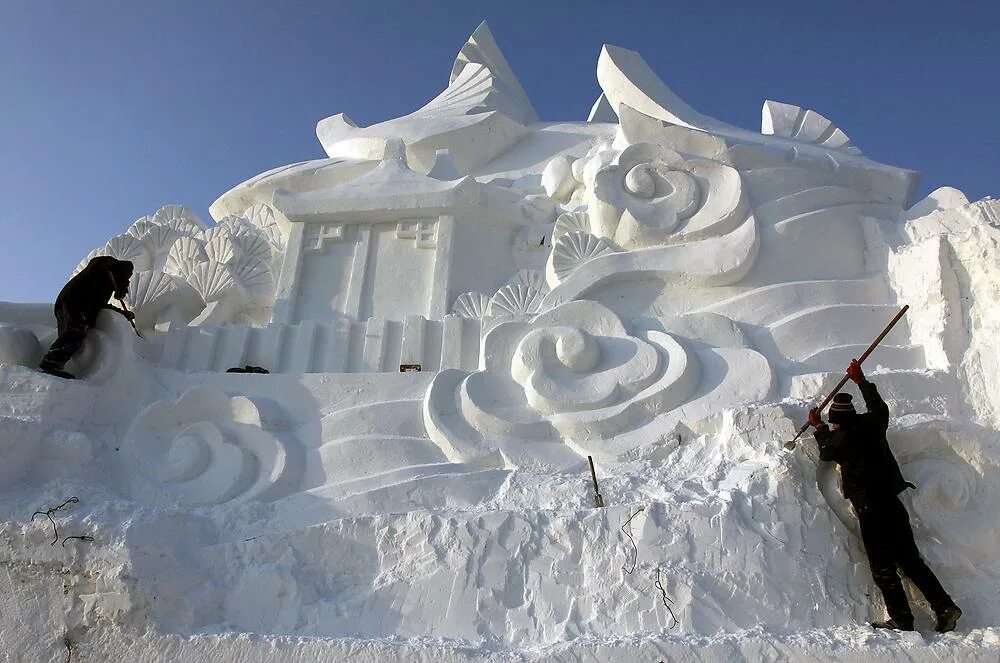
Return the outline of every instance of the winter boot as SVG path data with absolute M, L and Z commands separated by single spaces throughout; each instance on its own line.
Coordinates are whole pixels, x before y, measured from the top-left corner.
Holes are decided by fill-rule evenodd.
M 53 364 L 44 362 L 39 366 L 39 370 L 44 373 L 57 377 L 65 379 L 76 379 L 76 376 Z
M 914 631 L 913 622 L 907 623 L 898 622 L 892 618 L 887 620 L 871 622 L 870 624 L 873 628 L 880 629 L 888 629 L 904 631 Z
M 954 630 L 957 624 L 958 619 L 961 617 L 962 613 L 961 609 L 955 605 L 947 607 L 937 614 L 935 630 L 940 633 L 946 633 Z

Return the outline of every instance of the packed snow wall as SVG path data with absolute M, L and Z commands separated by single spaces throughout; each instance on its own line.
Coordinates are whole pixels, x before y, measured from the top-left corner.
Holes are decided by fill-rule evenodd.
M 213 225 L 176 204 L 142 217 L 87 257 L 109 255 L 135 263 L 129 296 L 141 339 L 121 316 L 105 311 L 69 369 L 83 379 L 68 382 L 33 370 L 56 333 L 51 305 L 0 304 L 0 565 L 0 644 L 48 661 L 73 652 L 97 660 L 284 660 L 326 654 L 464 660 L 483 655 L 547 653 L 566 657 L 676 656 L 700 646 L 720 659 L 766 650 L 793 659 L 814 645 L 834 650 L 880 609 L 850 509 L 808 435 L 792 452 L 783 448 L 814 405 L 905 302 L 912 308 L 864 365 L 892 409 L 891 444 L 914 490 L 904 494 L 923 553 L 964 611 L 965 637 L 907 653 L 912 661 L 944 651 L 995 660 L 1000 603 L 996 598 L 1000 471 L 997 319 L 1000 204 L 946 188 L 914 202 L 918 174 L 867 159 L 840 128 L 815 111 L 767 100 L 759 134 L 706 117 L 677 98 L 633 52 L 607 45 L 597 63 L 601 94 L 586 122 L 542 123 L 484 24 L 459 52 L 446 90 L 411 115 L 360 128 L 342 113 L 320 121 L 315 131 L 328 157 L 277 168 L 236 186 L 212 205 Z M 597 509 L 586 457 L 593 457 L 606 507 Z M 246 365 L 265 367 L 269 374 L 225 372 Z

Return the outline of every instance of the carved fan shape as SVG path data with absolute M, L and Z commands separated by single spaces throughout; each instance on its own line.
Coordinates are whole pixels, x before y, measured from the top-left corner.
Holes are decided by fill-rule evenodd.
M 159 226 L 154 221 L 152 216 L 146 215 L 133 222 L 126 232 L 138 238 L 140 238 L 152 229 Z
M 246 289 L 257 295 L 269 295 L 273 289 L 273 279 L 271 271 L 266 262 L 256 259 L 243 259 L 230 270 L 234 278 Z
M 216 225 L 208 229 L 205 233 L 207 235 L 213 232 L 224 230 L 234 235 L 239 233 L 244 225 L 250 226 L 240 217 L 229 215 L 220 220 Z
M 484 319 L 491 299 L 483 293 L 473 291 L 464 293 L 458 297 L 452 307 L 452 312 L 468 319 Z
M 130 300 L 133 310 L 140 311 L 146 306 L 152 304 L 156 299 L 177 289 L 175 277 L 162 272 L 148 271 L 142 271 L 135 274 L 130 285 Z
M 555 243 L 551 259 L 553 271 L 560 282 L 581 265 L 599 256 L 614 252 L 613 248 L 604 240 L 585 232 L 571 232 L 559 238 Z
M 99 248 L 91 251 L 77 266 L 71 275 L 74 276 L 79 273 L 86 267 L 90 260 L 97 256 L 104 255 L 104 249 Z
M 232 220 L 235 217 L 225 217 L 222 221 L 210 227 L 201 230 L 197 235 L 202 242 L 206 243 L 216 236 L 222 235 L 229 236 L 232 231 Z
M 532 315 L 538 312 L 543 295 L 540 291 L 522 284 L 508 284 L 499 289 L 490 301 L 487 313 L 490 317 L 512 315 L 516 316 L 527 315 Z
M 272 245 L 256 227 L 244 225 L 242 230 L 238 233 L 234 233 L 232 238 L 239 250 L 241 257 L 248 260 L 255 260 L 270 261 L 272 254 Z
M 564 213 L 557 218 L 552 234 L 552 238 L 553 242 L 560 237 L 571 232 L 589 232 L 590 229 L 588 213 L 584 210 Z
M 145 234 L 140 236 L 143 242 L 157 257 L 166 255 L 169 251 L 174 242 L 180 235 L 176 230 L 168 226 L 152 226 Z
M 511 284 L 523 285 L 529 288 L 537 290 L 544 295 L 549 291 L 549 287 L 545 280 L 544 274 L 536 270 L 526 269 L 519 270 L 509 282 Z
M 136 270 L 149 269 L 152 265 L 150 252 L 136 236 L 125 233 L 114 237 L 109 241 L 104 250 L 106 254 L 120 260 L 128 260 L 133 262 Z
M 248 208 L 244 211 L 242 216 L 252 225 L 258 228 L 270 244 L 277 249 L 283 248 L 285 241 L 284 235 L 275 217 L 273 209 L 264 204 L 257 204 Z
M 209 260 L 220 263 L 230 263 L 236 260 L 237 254 L 237 249 L 233 241 L 228 232 L 223 229 L 215 228 L 212 233 L 207 233 L 208 237 L 206 241 L 204 249 Z
M 156 212 L 152 217 L 155 224 L 168 226 L 185 235 L 195 235 L 204 229 L 205 225 L 192 210 L 180 205 L 166 205 Z
M 183 236 L 175 240 L 168 254 L 164 269 L 168 273 L 186 277 L 197 264 L 208 259 L 200 241 L 192 237 Z
M 215 262 L 206 262 L 195 265 L 186 276 L 186 280 L 202 297 L 207 302 L 213 301 L 222 297 L 226 291 L 236 286 L 236 281 L 227 265 Z
M 847 134 L 835 124 L 823 115 L 813 110 L 770 100 L 766 100 L 762 109 L 762 133 L 784 137 L 856 155 L 862 155 L 861 149 L 854 146 Z

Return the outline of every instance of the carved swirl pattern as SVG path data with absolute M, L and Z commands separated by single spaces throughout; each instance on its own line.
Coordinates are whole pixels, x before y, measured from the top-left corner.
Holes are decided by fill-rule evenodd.
M 1000 534 L 993 525 L 994 515 L 991 509 L 984 509 L 984 505 L 995 504 L 1000 495 L 996 486 L 1000 485 L 1000 456 L 996 451 L 996 435 L 975 427 L 962 427 L 947 421 L 915 422 L 890 434 L 903 475 L 918 487 L 916 491 L 907 491 L 917 521 L 916 528 L 926 530 L 934 541 L 947 541 L 950 548 L 960 550 L 970 564 L 977 566 L 993 563 L 994 552 L 1000 544 Z
M 121 471 L 135 497 L 154 499 L 158 493 L 165 493 L 183 503 L 197 506 L 237 501 L 277 499 L 301 477 L 302 467 L 299 449 L 263 427 L 257 407 L 250 399 L 241 396 L 231 397 L 208 388 L 196 387 L 187 391 L 175 401 L 159 401 L 146 408 L 131 425 L 124 439 L 125 460 Z
M 586 330 L 572 326 L 555 326 L 529 331 L 517 345 L 512 360 L 511 375 L 523 387 L 527 403 L 536 411 L 545 414 L 580 411 L 606 406 L 627 395 L 637 393 L 655 378 L 660 362 L 655 348 L 649 343 L 637 338 L 621 338 L 615 343 L 601 341 Z
M 635 143 L 612 157 L 604 151 L 589 157 L 581 170 L 586 192 L 585 196 L 591 233 L 608 240 L 624 249 L 644 248 L 727 231 L 732 229 L 730 220 L 738 220 L 746 215 L 740 176 L 736 170 L 722 163 L 701 159 L 688 160 L 667 147 L 650 143 Z
M 618 317 L 605 307 L 593 301 L 573 301 L 535 317 L 532 322 L 512 322 L 494 327 L 484 340 L 484 368 L 456 381 L 457 372 L 440 373 L 430 388 L 425 407 L 425 426 L 452 461 L 466 462 L 484 458 L 498 451 L 511 462 L 541 463 L 556 467 L 569 465 L 579 460 L 579 454 L 563 444 L 537 444 L 603 437 L 633 425 L 651 411 L 666 411 L 688 399 L 700 379 L 697 359 L 667 333 L 652 331 L 631 335 Z

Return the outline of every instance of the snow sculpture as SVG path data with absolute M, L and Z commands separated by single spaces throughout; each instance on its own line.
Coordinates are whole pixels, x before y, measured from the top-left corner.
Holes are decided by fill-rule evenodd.
M 818 654 L 797 644 L 798 631 L 829 634 L 831 658 L 864 639 L 847 626 L 866 620 L 870 582 L 835 475 L 807 441 L 792 455 L 781 449 L 818 395 L 826 392 L 905 300 L 912 309 L 865 364 L 895 416 L 889 435 L 906 476 L 921 487 L 909 499 L 921 546 L 965 610 L 964 623 L 986 628 L 1000 620 L 995 594 L 998 427 L 1000 203 L 944 188 L 914 202 L 918 173 L 867 159 L 839 126 L 813 110 L 766 100 L 759 133 L 709 118 L 679 99 L 633 51 L 605 45 L 596 64 L 601 93 L 585 122 L 542 123 L 484 23 L 459 51 L 444 91 L 410 115 L 358 128 L 344 112 L 319 121 L 315 132 L 327 157 L 274 168 L 234 187 L 211 205 L 212 226 L 177 204 L 142 217 L 96 251 L 136 262 L 130 297 L 144 340 L 119 316 L 105 312 L 74 366 L 86 380 L 65 383 L 27 369 L 55 333 L 50 305 L 0 304 L 0 490 L 0 508 L 24 535 L 6 537 L 12 574 L 36 567 L 51 534 L 17 520 L 66 485 L 93 502 L 73 524 L 94 534 L 100 553 L 66 547 L 86 569 L 56 583 L 88 610 L 45 611 L 48 576 L 27 574 L 0 587 L 24 608 L 25 622 L 0 609 L 0 644 L 18 652 L 63 632 L 86 639 L 94 660 L 133 658 L 160 660 L 299 658 L 313 636 L 321 657 L 367 656 L 373 660 L 462 658 L 483 654 L 527 658 L 563 646 L 568 658 L 618 660 L 690 659 L 692 646 L 720 646 L 718 658 L 776 656 L 797 660 Z M 595 458 L 607 509 L 592 510 L 586 456 Z M 212 639 L 211 653 L 193 653 L 196 632 Z M 269 375 L 226 373 L 245 364 L 266 367 Z M 279 639 L 228 637 L 240 629 Z M 979 653 L 983 637 L 954 651 Z M 619 527 L 629 518 L 634 550 Z
M 360 129 L 343 113 L 320 121 L 315 131 L 328 156 L 367 159 L 380 158 L 387 140 L 402 139 L 406 146 L 406 157 L 425 172 L 431 170 L 438 150 L 448 149 L 460 173 L 465 174 L 477 166 L 489 162 L 527 134 L 526 125 L 538 121 L 537 115 L 513 72 L 500 52 L 485 22 L 472 36 L 456 58 L 447 89 L 411 115 Z
M 29 328 L 4 323 L 0 328 L 0 363 L 15 364 L 26 366 L 35 366 L 42 356 L 43 350 L 38 339 Z
M 638 420 L 648 420 L 654 411 L 666 411 L 685 401 L 699 381 L 699 367 L 677 341 L 664 332 L 650 331 L 631 337 L 618 317 L 598 303 L 569 302 L 533 319 L 532 323 L 508 323 L 497 326 L 484 339 L 484 369 L 471 374 L 445 370 L 436 377 L 425 400 L 425 426 L 452 461 L 472 462 L 499 450 L 509 466 L 536 465 L 572 466 L 580 461 L 578 455 L 561 444 L 606 438 Z
M 746 216 L 747 210 L 740 176 L 736 170 L 719 162 L 700 159 L 687 161 L 676 152 L 663 146 L 649 143 L 635 143 L 618 153 L 613 162 L 597 169 L 591 181 L 584 181 L 588 191 L 585 195 L 593 233 L 611 239 L 624 248 L 640 248 L 669 241 L 674 243 L 732 229 Z M 589 164 L 583 168 L 586 180 Z
M 265 321 L 273 301 L 274 290 L 273 262 L 283 248 L 283 237 L 270 209 L 262 205 L 251 206 L 239 217 L 226 217 L 210 229 L 190 210 L 178 205 L 167 205 L 151 216 L 140 217 L 126 232 L 113 238 L 104 248 L 92 252 L 77 267 L 78 272 L 93 256 L 103 254 L 133 261 L 136 270 L 130 288 L 131 301 L 137 317 L 137 324 L 148 330 L 164 330 L 191 322 L 195 324 L 214 324 L 238 320 Z
M 128 460 L 122 464 L 121 481 L 138 499 L 156 497 L 162 489 L 185 504 L 198 505 L 221 504 L 232 500 L 275 499 L 302 474 L 301 460 L 295 448 L 262 428 L 260 414 L 252 400 L 241 396 L 231 398 L 217 391 L 195 387 L 184 392 L 177 400 L 153 403 L 137 416 L 124 437 L 123 446 Z

